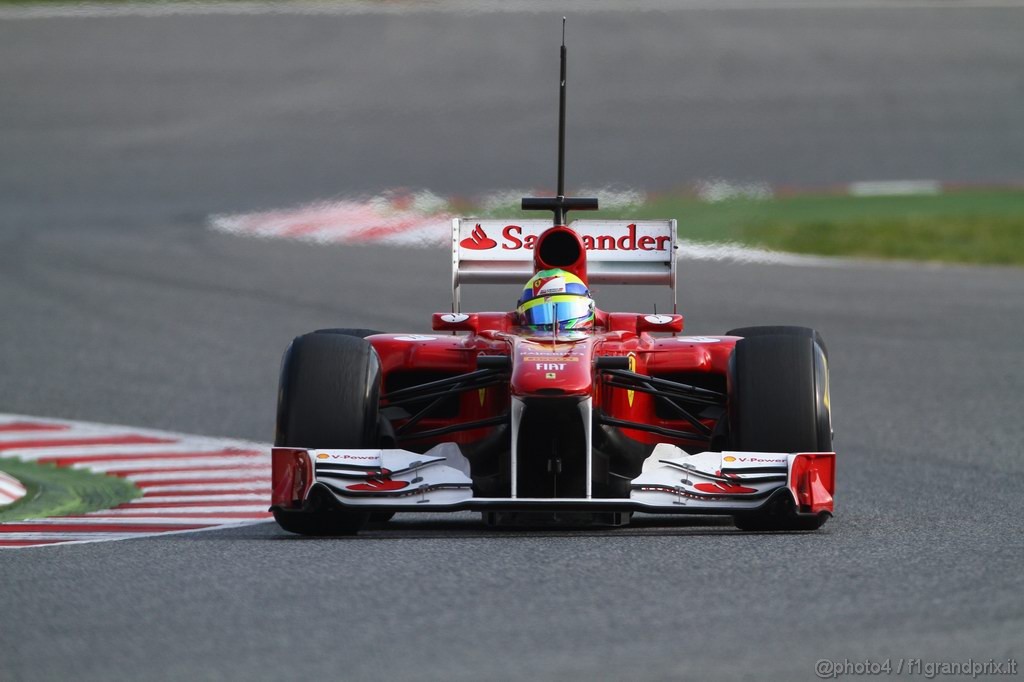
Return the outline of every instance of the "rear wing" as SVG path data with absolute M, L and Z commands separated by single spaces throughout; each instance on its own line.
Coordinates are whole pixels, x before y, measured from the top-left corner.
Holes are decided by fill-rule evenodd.
M 676 250 L 677 226 L 675 220 L 574 220 L 567 226 L 580 236 L 586 250 L 589 283 L 667 285 L 672 288 L 673 310 L 676 306 L 676 283 L 677 279 Z M 533 248 L 539 236 L 553 225 L 550 219 L 516 220 L 457 218 L 452 220 L 452 269 L 453 307 L 457 313 L 460 309 L 460 285 L 464 283 L 524 283 L 533 273 Z

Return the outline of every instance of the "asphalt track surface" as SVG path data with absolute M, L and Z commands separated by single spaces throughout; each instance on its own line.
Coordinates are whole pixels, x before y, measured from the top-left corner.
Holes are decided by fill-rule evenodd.
M 683 262 L 681 304 L 691 334 L 715 334 L 738 324 L 787 323 L 817 326 L 829 340 L 839 463 L 838 517 L 815 534 L 746 534 L 716 520 L 647 522 L 616 531 L 491 532 L 472 517 L 409 517 L 355 539 L 320 540 L 291 538 L 270 524 L 237 530 L 0 553 L 0 679 L 736 679 L 813 679 L 817 659 L 1003 660 L 1023 654 L 1023 514 L 1024 271 L 862 264 L 796 267 Z M 554 16 L 529 13 L 463 15 L 438 12 L 406 16 L 142 18 L 0 21 L 0 377 L 0 410 L 261 440 L 270 439 L 279 353 L 296 332 L 336 325 L 426 332 L 428 313 L 449 306 L 444 252 L 249 241 L 206 230 L 209 213 L 252 210 L 399 186 L 469 194 L 506 186 L 543 186 L 552 167 Z M 572 20 L 571 182 L 666 189 L 711 176 L 811 185 L 860 179 L 1020 180 L 1024 9 L 844 9 L 588 13 Z M 597 293 L 605 309 L 636 309 L 663 291 L 607 289 Z M 515 292 L 487 287 L 466 303 L 505 309 Z

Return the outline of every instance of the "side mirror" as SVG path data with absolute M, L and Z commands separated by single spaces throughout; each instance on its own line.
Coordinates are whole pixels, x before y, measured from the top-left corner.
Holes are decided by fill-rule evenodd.
M 636 315 L 636 326 L 637 332 L 652 332 L 677 333 L 682 331 L 684 327 L 684 319 L 682 315 L 674 314 L 671 315 L 663 314 Z
M 476 313 L 434 313 L 432 317 L 432 329 L 436 331 L 476 331 L 478 328 L 478 317 Z
M 609 331 L 623 331 L 639 333 L 643 332 L 664 333 L 677 333 L 682 331 L 684 326 L 684 316 L 676 314 L 648 314 L 622 313 L 608 313 L 607 318 L 607 327 Z

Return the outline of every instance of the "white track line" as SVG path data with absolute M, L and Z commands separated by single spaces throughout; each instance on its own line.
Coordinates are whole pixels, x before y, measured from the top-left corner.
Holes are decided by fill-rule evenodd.
M 228 457 L 198 457 L 186 459 L 171 459 L 165 460 L 143 459 L 105 460 L 100 462 L 80 463 L 73 464 L 72 468 L 89 470 L 102 473 L 113 473 L 143 469 L 150 470 L 172 469 L 173 470 L 186 468 L 193 469 L 205 469 L 223 467 L 229 463 L 240 470 L 248 467 L 259 469 L 269 467 L 267 456 L 254 456 L 250 457 L 236 456 Z
M 797 266 L 840 267 L 850 262 L 843 259 L 820 256 L 812 256 L 758 249 L 730 242 L 708 243 L 678 240 L 679 260 L 726 262 Z
M 196 516 L 126 517 L 122 516 L 56 516 L 48 518 L 36 518 L 26 521 L 17 522 L 42 526 L 47 525 L 57 525 L 71 523 L 87 525 L 99 525 L 105 523 L 112 523 L 146 525 L 192 525 L 198 523 L 211 523 L 211 517 L 200 518 Z M 219 517 L 220 524 L 229 524 L 247 521 L 244 519 L 225 517 Z
M 867 181 L 851 183 L 848 187 L 848 193 L 853 196 L 896 196 L 919 195 L 934 195 L 942 193 L 942 183 L 934 180 L 906 180 L 902 181 Z
M 125 508 L 130 508 L 143 502 L 147 504 L 156 503 L 168 503 L 193 502 L 200 500 L 216 502 L 246 501 L 264 503 L 268 495 L 264 493 L 243 493 L 239 494 L 227 493 L 212 493 L 200 496 L 183 495 L 179 496 L 161 496 L 153 498 L 149 497 L 147 492 L 147 496 L 125 504 Z M 263 504 L 264 511 L 267 505 Z
M 265 523 L 266 519 L 259 520 L 237 520 L 233 522 L 225 522 L 207 526 L 182 530 L 175 530 L 156 533 L 134 533 L 130 535 L 100 532 L 87 534 L 84 539 L 68 539 L 65 534 L 55 534 L 47 539 L 12 540 L 10 545 L 5 545 L 3 539 L 4 535 L 0 532 L 0 549 L 15 549 L 27 547 L 48 547 L 54 545 L 81 544 L 103 542 L 115 540 L 125 540 L 157 536 L 166 536 L 233 528 Z M 13 543 L 24 543 L 18 546 Z
M 143 473 L 126 476 L 127 480 L 137 483 L 171 480 L 188 480 L 192 481 L 217 480 L 224 478 L 245 480 L 260 477 L 261 473 L 266 473 L 263 477 L 269 484 L 270 476 L 269 465 L 266 472 L 251 468 L 235 468 L 226 466 L 224 469 L 206 470 L 163 472 Z
M 209 514 L 234 513 L 265 513 L 269 506 L 269 494 L 266 503 L 247 505 L 221 505 L 211 504 L 204 506 L 184 506 L 172 505 L 162 508 L 132 507 L 131 501 L 122 507 L 109 510 L 90 512 L 90 516 L 100 515 L 114 517 L 130 516 L 137 513 L 152 514 Z
M 266 481 L 242 483 L 206 483 L 159 485 L 145 485 L 145 495 L 161 495 L 167 493 L 212 492 L 230 491 L 234 492 L 241 491 L 269 491 L 271 485 L 269 477 Z
M 137 533 L 77 533 L 61 532 L 57 533 L 35 532 L 8 532 L 3 535 L 4 540 L 15 541 L 30 540 L 48 544 L 53 544 L 86 540 L 98 540 L 101 535 L 104 540 L 122 540 L 141 536 Z

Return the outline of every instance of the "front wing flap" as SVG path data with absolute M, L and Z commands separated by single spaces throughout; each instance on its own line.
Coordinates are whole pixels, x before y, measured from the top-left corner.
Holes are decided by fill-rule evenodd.
M 469 464 L 454 443 L 443 443 L 422 454 L 396 449 L 339 450 L 274 447 L 272 508 L 303 509 L 314 490 L 330 493 L 338 506 L 386 511 L 526 510 L 635 511 L 658 513 L 731 514 L 755 511 L 781 495 L 791 495 L 797 514 L 813 515 L 833 512 L 835 453 L 704 452 L 691 455 L 670 444 L 659 444 L 644 464 L 641 474 L 632 481 L 629 498 L 482 498 L 473 495 Z

